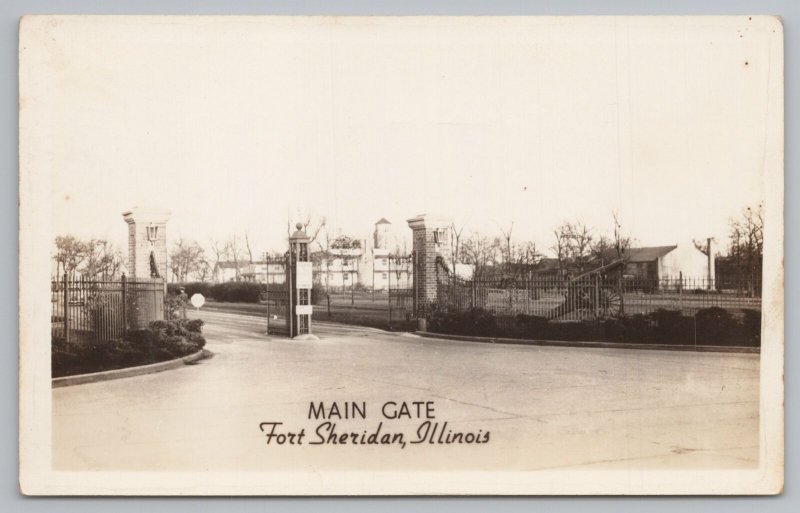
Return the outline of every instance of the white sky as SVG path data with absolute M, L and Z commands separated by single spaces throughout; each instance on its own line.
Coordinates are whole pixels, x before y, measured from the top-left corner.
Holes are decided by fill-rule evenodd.
M 370 235 L 374 221 L 386 216 L 400 233 L 410 233 L 404 220 L 424 212 L 444 213 L 470 229 L 497 235 L 513 221 L 515 239 L 533 239 L 542 247 L 552 246 L 552 229 L 564 219 L 578 219 L 607 232 L 612 229 L 611 210 L 619 209 L 624 227 L 643 244 L 663 245 L 712 236 L 725 241 L 729 217 L 763 198 L 770 23 L 742 18 L 563 19 L 307 19 L 95 19 L 87 24 L 64 19 L 52 31 L 48 92 L 53 117 L 47 121 L 51 141 L 53 232 L 109 238 L 123 248 L 127 232 L 121 213 L 133 206 L 167 207 L 173 211 L 167 234 L 207 241 L 248 232 L 256 251 L 283 248 L 288 210 L 327 216 L 331 225 L 361 239 Z

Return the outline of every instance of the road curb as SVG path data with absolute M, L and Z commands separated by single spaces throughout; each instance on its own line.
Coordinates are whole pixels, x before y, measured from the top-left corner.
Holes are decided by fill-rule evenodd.
M 185 365 L 194 363 L 204 358 L 209 357 L 214 354 L 204 348 L 194 353 L 180 358 L 152 364 L 113 370 L 55 378 L 52 379 L 52 388 L 57 388 L 81 384 L 91 383 L 137 376 L 160 372 L 181 367 Z
M 588 341 L 566 341 L 548 340 L 520 339 L 500 337 L 483 337 L 425 332 L 416 331 L 415 334 L 425 338 L 436 338 L 450 340 L 484 343 L 522 345 L 568 347 L 652 350 L 707 352 L 739 353 L 760 354 L 760 348 L 752 347 L 728 346 L 694 346 L 655 344 L 623 343 Z

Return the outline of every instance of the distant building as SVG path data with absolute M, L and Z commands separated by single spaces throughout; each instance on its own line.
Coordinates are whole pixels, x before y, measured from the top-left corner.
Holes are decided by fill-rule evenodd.
M 624 258 L 623 275 L 626 279 L 654 282 L 662 282 L 677 281 L 682 276 L 686 282 L 684 286 L 690 285 L 704 288 L 714 282 L 715 270 L 713 259 L 709 259 L 705 253 L 696 248 L 693 242 L 689 244 L 631 248 L 626 251 Z M 567 263 L 562 265 L 557 258 L 547 258 L 540 260 L 534 267 L 531 274 L 533 278 L 569 279 L 581 274 Z M 602 262 L 595 260 L 589 262 L 586 272 L 601 266 Z M 613 263 L 606 260 L 606 264 Z
M 373 239 L 373 249 L 389 249 L 392 242 L 392 226 L 390 222 L 384 218 L 382 218 L 376 222 L 374 226 Z
M 404 255 L 400 248 L 400 240 L 392 230 L 392 224 L 384 218 L 375 223 L 373 235 L 373 246 L 363 281 L 376 290 L 386 290 L 390 288 L 411 288 L 412 264 L 410 255 Z
M 413 269 L 411 256 L 390 254 L 387 249 L 374 248 L 371 260 L 372 268 L 367 271 L 371 273 L 371 276 L 366 277 L 374 286 L 375 290 L 386 290 L 391 287 L 392 289 L 405 288 L 405 289 L 412 288 L 412 283 Z
M 541 279 L 542 278 L 551 278 L 553 279 L 560 278 L 562 274 L 561 266 L 557 258 L 543 258 L 535 265 L 531 274 L 533 278 Z
M 216 263 L 212 272 L 212 280 L 216 283 L 221 283 L 231 281 L 236 281 L 239 276 L 239 272 L 237 272 L 237 266 L 240 270 L 245 265 L 239 262 L 238 266 L 235 262 L 221 261 Z
M 326 252 L 317 252 L 312 259 L 314 262 L 315 280 L 328 290 L 345 290 L 359 284 L 364 285 L 361 279 L 363 275 L 362 265 L 364 257 L 364 249 L 360 248 L 332 248 Z
M 270 284 L 282 284 L 286 282 L 285 260 L 280 258 L 265 259 L 260 262 L 246 264 L 240 273 L 242 281 Z
M 406 254 L 404 239 L 393 231 L 393 225 L 386 218 L 382 218 L 375 223 L 371 239 L 356 239 L 346 236 L 341 236 L 334 240 L 329 248 L 311 253 L 315 283 L 332 291 L 340 290 L 349 290 L 353 287 L 381 290 L 412 287 L 413 266 L 410 254 Z M 237 280 L 259 283 L 282 284 L 286 282 L 285 262 L 282 258 L 266 255 L 260 261 L 252 263 L 239 262 L 238 269 L 234 262 L 224 261 L 217 264 L 213 269 L 212 280 L 217 283 Z M 459 269 L 461 275 L 469 275 L 472 269 Z
M 412 265 L 410 256 L 403 253 L 402 239 L 393 230 L 393 225 L 385 217 L 375 222 L 371 240 L 358 240 L 347 237 L 340 238 L 350 243 L 343 247 L 336 247 L 337 241 L 327 251 L 319 251 L 314 254 L 315 281 L 329 290 L 349 290 L 353 287 L 362 287 L 366 289 L 383 290 L 401 288 L 411 288 Z
M 687 280 L 703 280 L 708 286 L 712 286 L 715 275 L 714 260 L 695 247 L 693 243 L 688 244 L 664 246 L 631 248 L 627 251 L 623 275 L 629 278 L 656 281 L 663 281 L 676 280 L 681 277 Z

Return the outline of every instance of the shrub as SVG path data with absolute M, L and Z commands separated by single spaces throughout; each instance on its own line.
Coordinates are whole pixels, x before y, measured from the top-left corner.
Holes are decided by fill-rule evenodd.
M 702 295 L 719 294 L 721 292 L 720 291 L 716 289 L 696 288 L 691 290 L 692 295 L 693 294 Z
M 548 330 L 548 319 L 538 316 L 523 314 L 518 314 L 515 318 L 515 330 L 519 335 L 532 338 L 543 338 L 547 336 Z
M 496 321 L 494 316 L 489 312 L 481 308 L 473 308 L 468 311 L 465 319 L 472 332 L 479 335 L 484 334 L 493 334 L 496 330 Z
M 80 344 L 67 344 L 63 338 L 57 337 L 52 339 L 52 373 L 54 377 L 115 369 L 148 364 L 189 355 L 198 351 L 204 347 L 206 342 L 201 333 L 203 320 L 162 320 L 150 322 L 149 328 L 129 331 L 126 340 L 90 341 Z
M 187 340 L 199 346 L 194 351 L 201 349 L 205 344 L 205 339 L 201 336 L 202 327 L 204 323 L 201 319 L 186 320 L 182 319 L 175 320 L 162 320 L 152 321 L 149 325 L 148 330 L 143 330 L 150 333 L 143 337 L 152 344 L 167 346 L 177 343 L 178 339 Z
M 203 282 L 188 282 L 186 283 L 168 284 L 167 289 L 169 295 L 178 295 L 180 287 L 183 287 L 188 297 L 190 297 L 196 293 L 200 293 L 207 298 L 211 296 L 211 290 L 214 284 Z
M 761 330 L 761 312 L 756 310 L 744 309 L 742 312 L 743 316 L 742 325 L 743 345 L 752 346 L 760 346 Z
M 652 334 L 649 338 L 654 342 L 665 344 L 679 344 L 686 343 L 694 340 L 693 325 L 693 321 L 691 317 L 683 316 L 680 310 L 670 310 L 660 309 L 649 314 L 649 317 L 652 322 L 651 330 Z
M 478 308 L 465 311 L 453 311 L 443 305 L 433 304 L 429 310 L 428 318 L 429 328 L 435 332 L 482 336 L 506 336 L 523 338 L 577 341 L 600 340 L 604 341 L 645 344 L 692 345 L 717 345 L 758 347 L 760 343 L 761 317 L 760 312 L 753 310 L 743 310 L 740 315 L 734 315 L 731 311 L 716 307 L 699 310 L 694 317 L 683 315 L 681 311 L 661 309 L 648 314 L 638 314 L 598 321 L 568 322 L 551 321 L 543 317 L 521 314 L 511 317 L 497 317 L 485 310 Z
M 729 311 L 718 307 L 713 307 L 699 310 L 695 316 L 695 329 L 698 345 L 738 345 L 733 343 L 733 339 L 738 338 L 736 332 L 739 324 Z
M 475 308 L 465 311 L 452 311 L 435 304 L 431 306 L 428 318 L 428 321 L 432 330 L 440 332 L 473 335 L 491 335 L 497 333 L 497 326 L 495 318 L 491 313 L 481 308 Z
M 168 284 L 168 292 L 170 296 L 178 296 L 180 287 L 184 287 L 186 293 L 189 298 L 198 292 L 206 298 L 222 302 L 246 302 L 255 303 L 259 302 L 262 293 L 266 288 L 263 283 L 241 282 L 227 282 L 214 284 L 201 282 L 197 282 L 177 284 Z
M 193 319 L 185 322 L 185 327 L 188 332 L 193 333 L 201 333 L 204 322 L 202 319 Z
M 311 304 L 316 305 L 323 304 L 327 298 L 327 294 L 325 289 L 323 285 L 319 283 L 314 283 L 311 292 Z
M 248 282 L 227 282 L 213 285 L 209 291 L 210 296 L 216 301 L 225 302 L 239 302 L 258 303 L 260 298 L 262 286 L 261 284 Z

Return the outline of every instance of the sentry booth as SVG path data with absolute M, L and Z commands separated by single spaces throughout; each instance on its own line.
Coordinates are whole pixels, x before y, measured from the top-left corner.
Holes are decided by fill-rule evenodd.
M 290 246 L 288 267 L 288 292 L 289 298 L 287 312 L 288 333 L 290 338 L 317 338 L 312 335 L 312 327 L 311 318 L 312 314 L 311 295 L 311 290 L 313 286 L 313 275 L 312 264 L 309 257 L 309 245 L 310 239 L 305 232 L 301 223 L 297 223 L 295 232 L 290 236 L 289 241 Z

